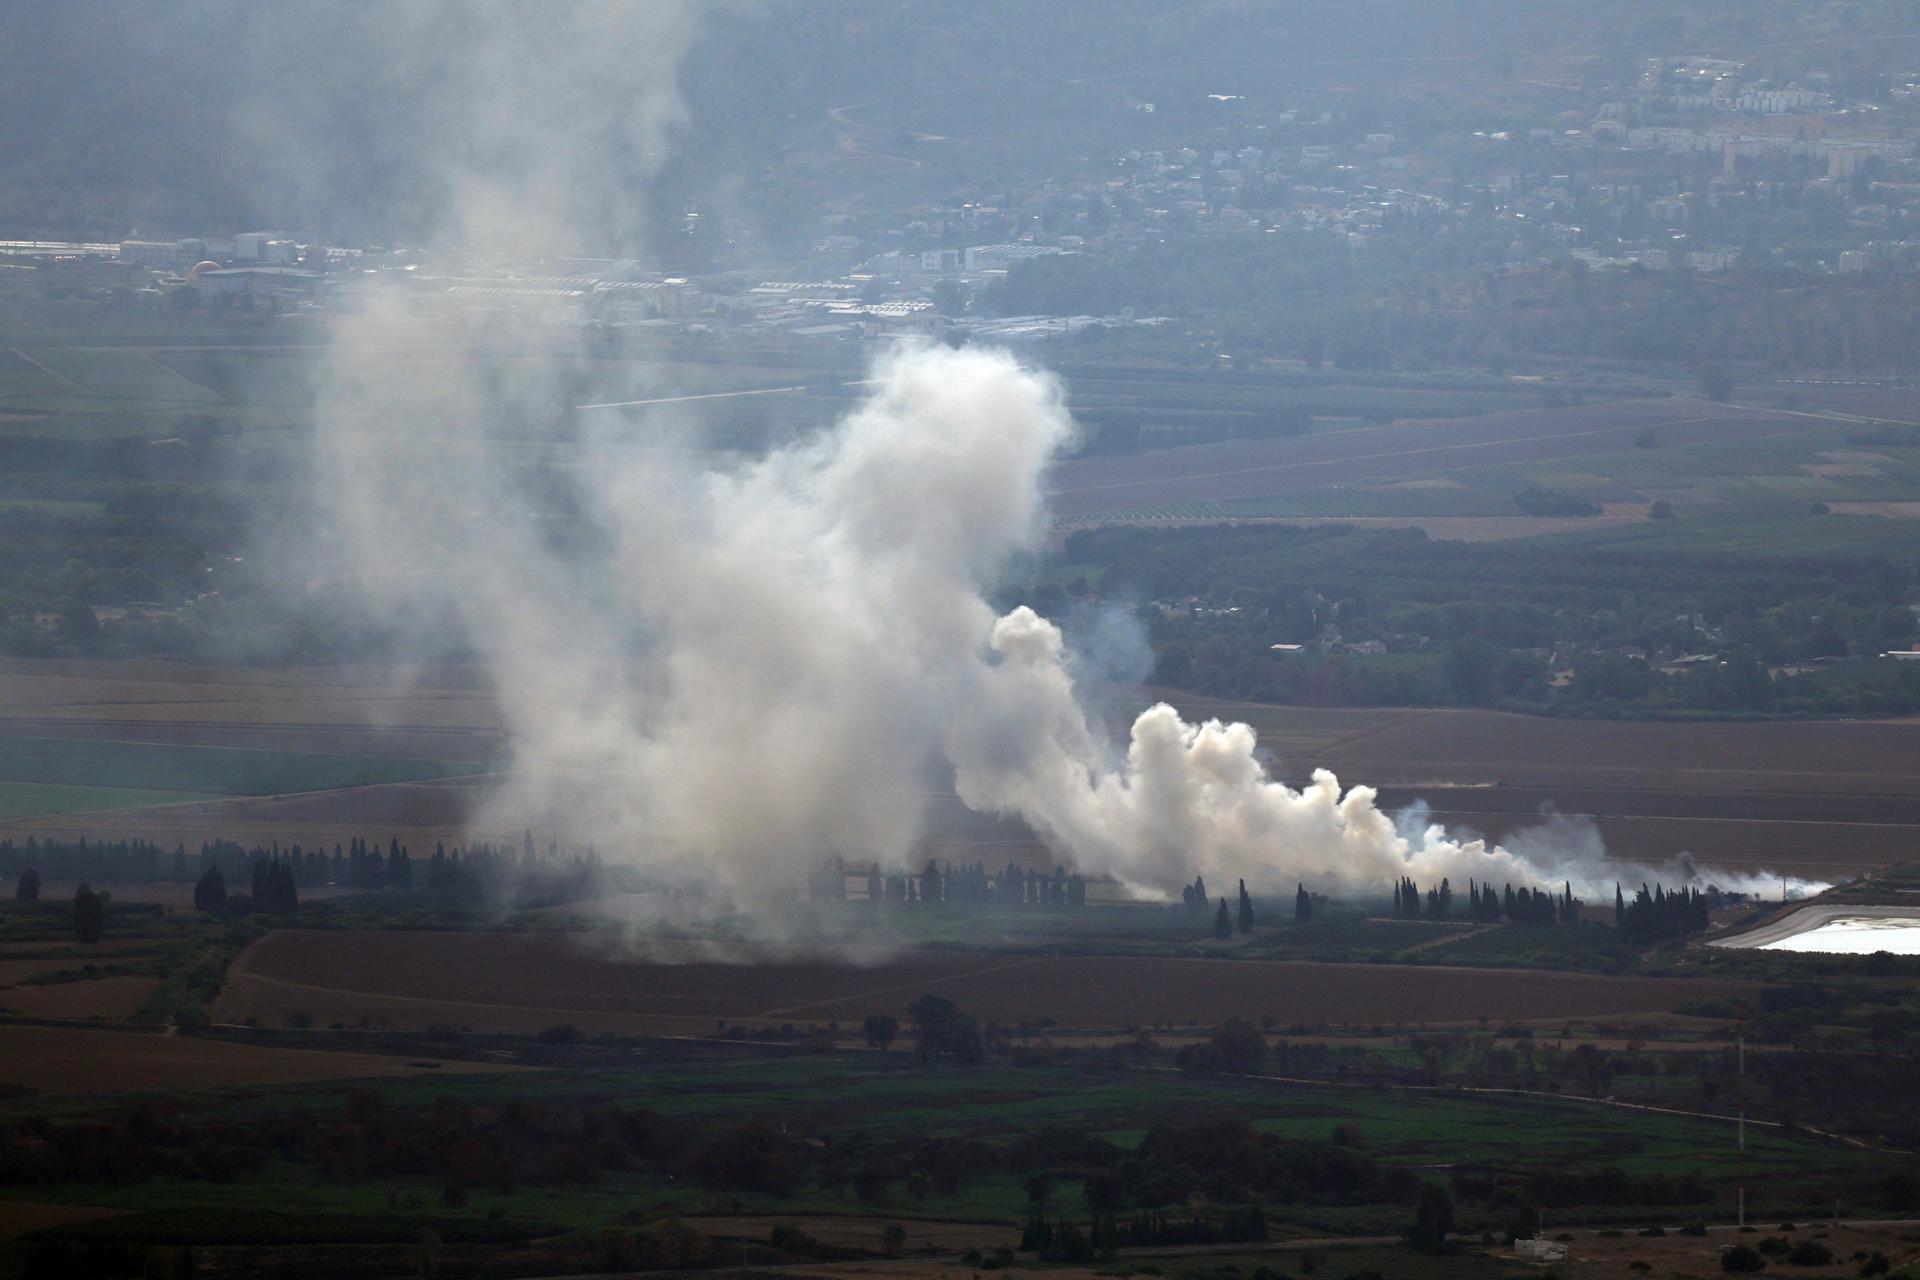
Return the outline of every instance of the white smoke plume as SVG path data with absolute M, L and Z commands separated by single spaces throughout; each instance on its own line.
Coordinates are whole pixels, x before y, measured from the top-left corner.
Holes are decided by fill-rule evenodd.
M 1592 840 L 1541 835 L 1503 850 L 1429 826 L 1401 829 L 1364 785 L 1345 789 L 1326 771 L 1298 792 L 1270 777 L 1247 725 L 1185 722 L 1164 704 L 1142 713 L 1121 750 L 1088 722 L 1059 629 L 1025 607 L 997 617 L 987 598 L 1011 560 L 1039 548 L 1048 462 L 1075 436 L 1057 384 L 1001 352 L 908 345 L 878 361 L 872 396 L 830 431 L 745 459 L 633 444 L 622 422 L 593 414 L 564 450 L 518 428 L 566 415 L 568 387 L 549 361 L 518 357 L 540 334 L 510 314 L 455 330 L 422 320 L 405 291 L 386 290 L 341 319 L 319 389 L 317 461 L 354 580 L 377 602 L 439 618 L 477 651 L 497 688 L 510 739 L 513 778 L 480 825 L 493 834 L 541 817 L 605 851 L 717 886 L 739 900 L 776 900 L 828 858 L 907 866 L 923 833 L 928 791 L 952 782 L 969 808 L 1023 818 L 1061 860 L 1159 898 L 1194 876 L 1370 890 L 1401 876 L 1558 885 L 1596 895 L 1623 877 Z M 599 3 L 434 7 L 457 24 L 461 57 L 427 119 L 442 122 L 423 148 L 443 204 L 441 247 L 522 245 L 554 253 L 617 237 L 603 221 L 645 166 L 609 173 L 599 160 L 611 135 L 628 157 L 657 153 L 677 119 L 672 70 L 688 26 L 675 6 Z M 412 27 L 405 47 L 432 48 Z
M 1360 890 L 1400 878 L 1573 886 L 1589 895 L 1662 872 L 1607 863 L 1590 828 L 1551 825 L 1513 849 L 1451 836 L 1435 825 L 1401 829 L 1364 785 L 1345 789 L 1324 770 L 1299 792 L 1271 778 L 1246 724 L 1187 724 L 1166 704 L 1142 713 L 1122 754 L 1093 729 L 1078 699 L 1060 630 L 1024 606 L 997 618 L 985 596 L 1011 557 L 1038 545 L 1046 464 L 1074 432 L 1055 383 L 1000 352 L 916 345 L 882 359 L 871 399 L 829 432 L 754 460 L 704 468 L 672 453 L 602 450 L 574 477 L 611 550 L 595 582 L 515 515 L 504 467 L 482 437 L 441 434 L 488 417 L 461 380 L 428 389 L 435 452 L 464 458 L 451 491 L 436 501 L 448 477 L 348 424 L 402 393 L 383 378 L 335 402 L 324 438 L 352 506 L 363 568 L 404 591 L 441 591 L 459 610 L 498 685 L 524 785 L 501 804 L 559 810 L 606 846 L 714 882 L 741 899 L 775 897 L 832 856 L 906 866 L 921 832 L 925 790 L 949 773 L 969 808 L 1023 818 L 1061 859 L 1089 874 L 1113 876 L 1142 897 L 1162 897 L 1197 874 Z

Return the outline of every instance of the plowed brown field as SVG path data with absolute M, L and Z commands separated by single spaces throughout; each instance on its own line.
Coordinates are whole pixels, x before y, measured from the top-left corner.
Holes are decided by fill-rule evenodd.
M 114 976 L 103 978 L 71 982 L 13 986 L 0 990 L 0 1008 L 17 1015 L 35 1018 L 82 1020 L 92 1018 L 115 1020 L 126 1018 L 138 1011 L 159 986 L 160 978 L 148 976 Z
M 138 1090 L 209 1089 L 239 1085 L 269 1085 L 304 1081 L 509 1071 L 520 1068 L 499 1064 L 447 1061 L 434 1068 L 420 1068 L 399 1057 L 247 1045 L 183 1036 L 166 1036 L 90 1029 L 0 1025 L 0 1085 L 23 1087 L 46 1093 L 107 1092 Z
M 1212 1024 L 1237 1016 L 1293 1023 L 1354 1025 L 1617 1016 L 1668 1012 L 1682 1002 L 1750 994 L 1754 984 L 1682 979 L 1615 978 L 1589 974 L 1142 957 L 1065 957 L 909 952 L 866 968 L 807 959 L 758 964 L 660 963 L 590 948 L 579 938 L 552 935 L 285 931 L 265 937 L 244 954 L 216 1011 L 217 1018 L 277 1025 L 294 1010 L 323 1023 L 381 1016 L 400 1028 L 444 1023 L 477 1029 L 528 1030 L 569 1023 L 585 1029 L 700 1034 L 728 1025 L 856 1023 L 871 1012 L 900 1013 L 923 992 L 942 994 L 979 1019 L 1010 1023 L 1053 1017 L 1060 1025 L 1079 1028 Z

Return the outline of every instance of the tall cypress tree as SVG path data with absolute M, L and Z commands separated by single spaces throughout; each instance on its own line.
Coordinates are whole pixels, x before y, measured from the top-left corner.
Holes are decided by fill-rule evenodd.
M 1239 901 L 1237 927 L 1240 933 L 1250 934 L 1254 925 L 1254 916 L 1253 905 L 1243 878 L 1239 882 Z

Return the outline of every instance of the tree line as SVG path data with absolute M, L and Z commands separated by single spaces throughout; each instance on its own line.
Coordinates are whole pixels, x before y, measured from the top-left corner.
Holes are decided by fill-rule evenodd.
M 1669 891 L 1656 884 L 1651 891 L 1644 883 L 1630 901 L 1625 898 L 1620 886 L 1616 885 L 1615 926 L 1627 941 L 1639 944 L 1652 943 L 1704 931 L 1710 926 L 1709 897 L 1698 890 L 1685 886 Z
M 1503 920 L 1518 924 L 1574 926 L 1581 922 L 1582 902 L 1572 894 L 1569 882 L 1560 894 L 1523 885 L 1517 890 L 1509 882 L 1502 893 L 1471 880 L 1464 919 L 1480 923 L 1499 923 Z M 1448 877 L 1426 891 L 1424 898 L 1419 887 L 1410 877 L 1403 877 L 1394 885 L 1393 914 L 1396 918 L 1444 920 L 1454 918 L 1453 894 Z
M 30 836 L 22 843 L 0 839 L 0 875 L 15 878 L 18 898 L 36 897 L 44 880 L 137 884 L 194 883 L 197 907 L 288 912 L 297 909 L 299 890 L 331 886 L 378 891 L 424 888 L 475 901 L 557 899 L 588 888 L 604 869 L 595 847 L 563 851 L 555 841 L 538 850 L 529 830 L 516 851 L 512 845 L 480 841 L 450 850 L 440 842 L 423 865 L 393 836 L 385 848 L 358 836 L 331 849 L 274 843 L 249 847 L 224 839 L 203 841 L 196 856 L 179 843 L 170 851 L 151 841 L 136 839 L 105 842 L 43 840 Z M 245 894 L 232 887 L 247 884 Z

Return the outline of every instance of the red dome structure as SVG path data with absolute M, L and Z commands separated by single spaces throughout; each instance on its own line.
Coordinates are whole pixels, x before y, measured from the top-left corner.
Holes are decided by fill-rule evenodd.
M 219 263 L 209 260 L 203 260 L 192 267 L 187 274 L 189 281 L 195 281 L 202 272 L 211 270 L 216 271 L 224 269 Z

